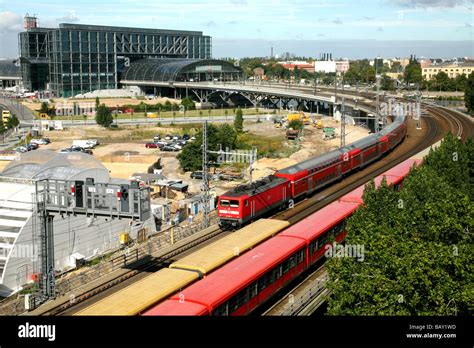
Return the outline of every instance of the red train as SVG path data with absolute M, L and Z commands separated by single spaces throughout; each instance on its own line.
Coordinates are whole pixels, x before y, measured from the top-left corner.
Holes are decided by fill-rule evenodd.
M 275 175 L 267 177 L 252 184 L 240 186 L 226 193 L 219 197 L 218 206 L 219 226 L 237 228 L 246 223 L 254 220 L 271 211 L 286 207 L 289 202 L 309 194 L 335 181 L 339 180 L 350 172 L 365 166 L 378 159 L 399 144 L 404 138 L 406 134 L 406 124 L 404 116 L 399 116 L 388 126 L 378 133 L 370 135 L 346 146 L 330 152 L 304 161 L 276 172 Z
M 346 235 L 345 227 L 346 221 L 363 202 L 362 196 L 365 185 L 363 185 L 332 203 L 236 259 L 220 268 L 175 296 L 147 311 L 144 315 L 243 315 L 251 313 L 255 308 L 266 301 L 288 283 L 322 258 L 328 245 L 334 240 L 341 243 Z M 388 184 L 393 184 L 395 189 L 400 189 L 403 180 L 413 165 L 420 161 L 410 159 L 396 166 L 375 179 L 376 186 L 380 184 L 385 175 Z

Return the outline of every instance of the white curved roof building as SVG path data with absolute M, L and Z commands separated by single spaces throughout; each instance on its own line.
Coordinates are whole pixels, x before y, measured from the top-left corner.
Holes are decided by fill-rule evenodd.
M 40 229 L 39 220 L 36 215 L 34 202 L 35 190 L 35 181 L 43 179 L 74 180 L 85 181 L 86 178 L 93 178 L 96 183 L 129 183 L 122 180 L 115 180 L 110 178 L 108 170 L 97 160 L 92 156 L 81 153 L 73 153 L 59 154 L 46 150 L 39 150 L 22 154 L 9 164 L 0 174 L 0 296 L 7 296 L 21 289 L 23 285 L 31 281 L 33 274 L 39 271 L 39 237 Z M 76 265 L 74 256 L 81 255 L 88 259 L 120 246 L 119 235 L 125 231 L 129 232 L 133 239 L 141 226 L 130 227 L 130 222 L 126 220 L 99 218 L 93 219 L 78 215 L 74 216 L 54 217 L 55 267 L 57 271 L 66 270 Z

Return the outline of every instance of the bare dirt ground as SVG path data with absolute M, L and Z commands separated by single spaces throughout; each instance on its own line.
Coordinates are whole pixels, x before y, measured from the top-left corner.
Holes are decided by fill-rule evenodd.
M 93 149 L 94 156 L 108 168 L 112 177 L 129 179 L 133 173 L 142 172 L 147 172 L 148 168 L 160 158 L 163 166 L 163 174 L 171 179 L 179 179 L 189 183 L 189 191 L 193 193 L 199 192 L 201 181 L 190 179 L 190 173 L 184 173 L 180 170 L 178 160 L 176 159 L 177 153 L 162 152 L 157 149 L 145 149 L 145 143 L 151 141 L 153 134 L 170 134 L 179 133 L 179 129 L 173 128 L 152 127 L 136 129 L 132 128 L 107 131 L 97 126 L 90 126 L 85 129 L 76 128 L 60 131 L 45 132 L 44 136 L 51 139 L 52 143 L 40 148 L 56 151 L 72 146 L 73 140 L 86 139 L 99 139 L 101 145 Z M 262 117 L 262 123 L 250 122 L 245 122 L 245 129 L 250 137 L 280 139 L 282 153 L 289 153 L 285 158 L 260 158 L 254 163 L 253 180 L 273 174 L 276 171 L 295 164 L 309 158 L 337 148 L 339 144 L 340 124 L 331 118 L 323 119 L 324 127 L 336 127 L 336 138 L 332 140 L 323 140 L 323 131 L 309 125 L 305 126 L 304 135 L 299 144 L 294 141 L 283 139 L 287 130 L 274 127 L 273 122 Z M 346 130 L 346 143 L 350 143 L 367 135 L 368 131 L 364 128 L 347 125 Z M 243 182 L 212 181 L 211 186 L 220 194 Z M 0 170 L 9 163 L 3 160 L 0 164 Z M 248 179 L 247 170 L 249 166 L 245 166 L 245 180 Z

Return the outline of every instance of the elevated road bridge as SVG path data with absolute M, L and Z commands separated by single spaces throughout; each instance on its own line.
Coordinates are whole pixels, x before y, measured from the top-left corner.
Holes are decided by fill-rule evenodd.
M 290 87 L 282 85 L 270 86 L 254 84 L 244 84 L 237 82 L 214 83 L 210 82 L 188 82 L 121 80 L 121 84 L 127 86 L 139 86 L 143 91 L 159 95 L 166 94 L 177 98 L 192 97 L 202 103 L 210 103 L 235 104 L 240 97 L 240 105 L 245 105 L 255 107 L 281 108 L 288 109 L 292 107 L 296 110 L 313 111 L 319 110 L 323 114 L 332 115 L 336 98 L 330 91 L 313 93 L 309 90 L 300 89 L 300 86 L 292 86 Z M 347 106 L 346 112 L 351 113 L 351 109 L 358 108 L 359 111 L 369 114 L 373 112 L 373 106 L 358 102 L 353 94 L 338 94 L 337 104 L 341 103 L 341 97 L 346 97 L 345 105 Z

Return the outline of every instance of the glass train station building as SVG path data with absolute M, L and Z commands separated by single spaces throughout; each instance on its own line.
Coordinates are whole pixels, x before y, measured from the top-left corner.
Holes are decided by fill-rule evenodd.
M 212 66 L 211 76 L 218 75 L 224 70 L 230 71 L 229 63 L 223 62 L 219 65 L 215 61 L 209 62 L 212 54 L 212 38 L 197 31 L 183 31 L 71 24 L 61 23 L 58 28 L 39 28 L 35 17 L 25 17 L 25 31 L 19 34 L 19 46 L 22 78 L 24 87 L 30 91 L 49 90 L 56 96 L 68 97 L 96 90 L 121 88 L 120 81 L 125 70 L 133 66 L 134 62 L 140 61 L 140 69 L 133 69 L 134 72 L 142 71 L 144 59 L 154 58 L 153 68 L 160 59 L 166 59 L 168 67 L 175 66 L 169 59 L 179 60 L 178 66 L 183 66 L 187 60 L 194 65 L 200 65 L 198 60 L 208 60 L 195 69 L 198 78 L 208 78 L 199 73 L 207 73 L 206 67 Z M 240 68 L 233 71 L 240 73 Z M 187 71 L 188 77 L 191 72 Z

